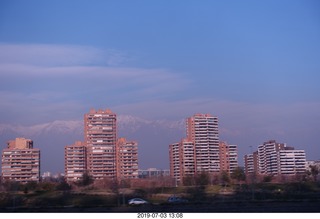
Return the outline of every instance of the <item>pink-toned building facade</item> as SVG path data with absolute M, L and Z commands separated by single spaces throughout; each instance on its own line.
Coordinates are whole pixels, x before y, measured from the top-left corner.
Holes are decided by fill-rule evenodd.
M 182 181 L 181 170 L 182 169 L 180 161 L 181 159 L 180 151 L 181 145 L 180 143 L 174 143 L 169 145 L 169 152 L 170 170 L 170 176 L 175 179 L 179 182 Z
M 220 169 L 221 171 L 225 171 L 230 174 L 238 167 L 238 160 L 237 145 L 231 145 L 226 142 L 221 141 L 219 144 L 220 150 Z
M 96 180 L 107 178 L 112 179 L 118 179 L 138 178 L 138 143 L 135 141 L 129 141 L 124 138 L 117 139 L 117 115 L 109 109 L 103 110 L 96 110 L 92 109 L 84 115 L 84 142 L 77 142 L 72 145 L 65 146 L 65 174 L 68 181 L 76 181 L 80 179 L 86 171 L 94 180 Z
M 116 163 L 117 169 L 117 176 L 119 180 L 125 179 L 138 178 L 138 145 L 136 141 L 127 141 L 127 139 L 123 138 L 119 138 L 117 144 L 116 157 L 117 165 Z
M 189 176 L 193 176 L 201 172 L 206 172 L 212 174 L 219 173 L 220 169 L 219 135 L 218 128 L 218 118 L 209 114 L 196 114 L 186 119 L 186 133 L 187 137 L 181 140 L 180 142 L 169 145 L 170 173 L 171 177 L 176 179 L 179 182 L 183 181 L 183 178 Z
M 85 142 L 87 149 L 87 167 L 88 173 L 95 179 L 102 179 L 106 177 L 111 178 L 116 178 L 116 156 L 117 134 L 117 117 L 115 113 L 108 109 L 106 110 L 97 110 L 92 109 L 89 113 L 85 114 L 84 119 L 84 136 Z
M 196 114 L 191 117 L 187 118 L 186 124 L 187 130 L 187 140 L 194 142 L 194 158 L 195 172 L 201 172 L 203 171 L 211 173 L 217 173 L 220 171 L 219 146 L 218 118 L 209 114 Z
M 87 155 L 86 157 L 87 152 L 86 147 L 84 142 L 78 141 L 71 145 L 65 146 L 65 176 L 67 181 L 76 181 L 81 179 L 83 175 L 86 171 L 87 165 Z
M 194 176 L 195 172 L 194 142 L 190 141 L 187 139 L 182 139 L 180 142 L 169 145 L 169 149 L 170 169 L 170 176 L 176 179 L 178 183 L 179 182 L 183 181 L 183 178 L 186 177 L 190 176 Z
M 5 180 L 14 181 L 23 183 L 32 182 L 39 182 L 40 178 L 40 149 L 33 148 L 33 141 L 29 139 L 21 138 L 17 138 L 14 140 L 12 140 L 7 143 L 7 148 L 2 150 L 2 179 Z

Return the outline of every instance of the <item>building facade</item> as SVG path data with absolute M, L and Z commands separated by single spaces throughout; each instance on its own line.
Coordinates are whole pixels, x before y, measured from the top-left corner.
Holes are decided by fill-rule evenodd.
M 97 110 L 91 109 L 88 113 L 84 115 L 84 142 L 79 141 L 72 145 L 65 146 L 65 176 L 68 181 L 76 181 L 82 178 L 83 174 L 86 173 L 91 176 L 94 180 L 107 178 L 112 179 L 121 179 L 138 178 L 138 143 L 135 141 L 128 141 L 124 138 L 117 139 L 117 115 L 110 110 Z
M 279 162 L 278 153 L 280 150 L 284 150 L 286 144 L 280 143 L 275 142 L 277 141 L 271 140 L 267 142 L 262 143 L 264 144 L 258 146 L 258 157 L 259 173 L 262 174 L 278 174 L 279 170 Z
M 7 148 L 2 150 L 2 176 L 3 180 L 15 181 L 23 183 L 32 182 L 39 182 L 40 178 L 40 150 L 33 147 L 33 141 L 29 139 L 21 138 L 17 138 L 14 140 L 12 140 L 7 143 Z
M 279 153 L 279 173 L 282 175 L 291 175 L 302 174 L 306 172 L 306 155 L 304 150 L 303 150 L 284 149 L 286 150 L 280 150 Z
M 250 175 L 255 174 L 255 175 L 259 174 L 259 168 L 258 155 L 258 151 L 256 151 L 251 154 L 246 155 L 244 156 L 245 172 L 246 175 Z
M 180 164 L 180 150 L 181 144 L 179 143 L 174 143 L 169 145 L 169 152 L 170 170 L 170 176 L 180 182 L 182 180 Z
M 187 130 L 187 137 L 188 141 L 194 142 L 194 159 L 195 171 L 198 173 L 202 172 L 202 171 L 210 173 L 216 173 L 220 171 L 219 146 L 218 118 L 213 116 L 209 114 L 195 114 L 194 116 L 187 118 L 186 124 Z
M 288 147 L 283 143 L 278 143 L 274 140 L 270 140 L 258 146 L 258 150 L 252 154 L 246 155 L 244 156 L 245 166 L 245 170 L 246 174 L 254 173 L 260 175 L 294 175 L 301 174 L 306 172 L 306 155 L 304 150 L 296 150 L 292 147 Z
M 184 177 L 193 176 L 195 173 L 195 149 L 194 142 L 187 139 L 182 139 L 180 143 L 180 168 L 181 178 L 183 179 Z
M 67 181 L 76 181 L 81 179 L 83 175 L 87 170 L 87 152 L 86 147 L 84 142 L 78 141 L 71 145 L 65 146 L 65 176 Z
M 215 117 L 209 114 L 195 114 L 195 115 L 186 119 L 186 133 L 187 137 L 176 143 L 169 145 L 170 174 L 172 178 L 175 178 L 177 182 L 182 182 L 185 177 L 193 176 L 202 172 L 206 172 L 210 174 L 217 173 L 220 171 L 220 151 L 219 144 L 218 121 L 217 117 Z
M 153 168 L 147 168 L 149 169 L 142 170 L 138 170 L 138 177 L 141 178 L 154 178 L 165 177 L 170 176 L 170 170 L 165 170 Z
M 170 173 L 171 177 L 176 179 L 178 182 L 182 181 L 184 177 L 193 176 L 194 176 L 195 172 L 194 142 L 190 141 L 187 139 L 183 139 L 178 143 L 176 143 L 169 145 L 169 149 L 170 169 Z
M 87 166 L 88 174 L 92 176 L 95 179 L 102 179 L 106 177 L 111 178 L 116 178 L 116 155 L 117 133 L 117 119 L 116 114 L 109 110 L 97 110 L 92 109 L 89 113 L 85 114 L 84 119 L 84 136 L 85 142 L 87 149 Z
M 222 142 L 219 143 L 220 151 L 220 169 L 221 171 L 225 171 L 230 174 L 238 167 L 238 158 L 237 145 L 230 145 L 225 142 L 220 141 Z
M 128 141 L 124 138 L 119 138 L 117 144 L 117 150 L 116 148 L 117 154 L 116 158 L 117 162 L 117 176 L 119 180 L 123 179 L 138 178 L 138 145 L 136 141 Z

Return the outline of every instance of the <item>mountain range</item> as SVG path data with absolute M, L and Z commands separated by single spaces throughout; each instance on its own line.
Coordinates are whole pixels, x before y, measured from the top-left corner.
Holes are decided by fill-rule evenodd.
M 16 124 L 0 124 L 0 146 L 1 150 L 6 147 L 6 142 L 17 137 L 25 137 L 33 140 L 34 144 L 34 148 L 39 148 L 41 151 L 41 172 L 49 171 L 55 173 L 64 172 L 64 147 L 73 143 L 78 140 L 83 141 L 84 129 L 83 124 L 83 120 L 57 120 L 55 121 L 46 123 L 27 126 Z M 129 115 L 117 115 L 118 137 L 124 137 L 130 140 L 134 140 L 138 142 L 139 163 L 139 168 L 142 169 L 153 167 L 161 169 L 168 169 L 169 165 L 168 148 L 169 144 L 176 142 L 185 136 L 185 120 L 172 121 L 164 120 L 149 120 Z

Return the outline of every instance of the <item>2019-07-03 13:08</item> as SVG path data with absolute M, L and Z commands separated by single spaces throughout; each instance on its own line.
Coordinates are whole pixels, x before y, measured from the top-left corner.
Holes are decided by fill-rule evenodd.
M 183 218 L 183 213 L 137 213 L 137 218 Z

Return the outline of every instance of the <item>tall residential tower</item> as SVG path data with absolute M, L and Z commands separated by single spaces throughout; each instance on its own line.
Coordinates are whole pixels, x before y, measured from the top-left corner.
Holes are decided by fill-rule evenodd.
M 218 122 L 218 118 L 208 114 L 195 114 L 195 115 L 186 119 L 186 133 L 187 137 L 181 140 L 180 142 L 169 145 L 170 169 L 171 173 L 171 177 L 175 178 L 179 182 L 183 181 L 183 177 L 193 176 L 202 172 L 206 172 L 210 174 L 218 173 L 220 170 L 220 156 L 219 141 Z
M 87 149 L 87 167 L 88 173 L 95 179 L 102 179 L 105 177 L 116 178 L 116 155 L 117 133 L 117 121 L 116 114 L 109 110 L 99 110 L 97 111 L 92 109 L 89 113 L 85 114 L 84 119 L 84 136 L 85 142 Z
M 97 110 L 92 109 L 88 113 L 84 115 L 84 142 L 79 141 L 74 144 L 65 147 L 65 173 L 68 181 L 76 181 L 82 178 L 83 174 L 86 173 L 94 179 L 102 179 L 106 178 L 113 179 L 121 179 L 138 178 L 138 143 L 134 141 L 128 141 L 124 138 L 117 139 L 117 115 L 110 110 Z
M 209 114 L 196 114 L 193 116 L 188 118 L 186 123 L 187 127 L 187 140 L 194 142 L 194 152 L 195 172 L 201 172 L 203 171 L 211 173 L 220 171 L 219 146 L 218 118 L 213 116 Z
M 117 176 L 118 180 L 136 178 L 138 178 L 138 145 L 136 141 L 127 141 L 127 139 L 123 138 L 119 138 L 117 143 L 116 158 L 117 164 L 116 162 L 117 170 Z

